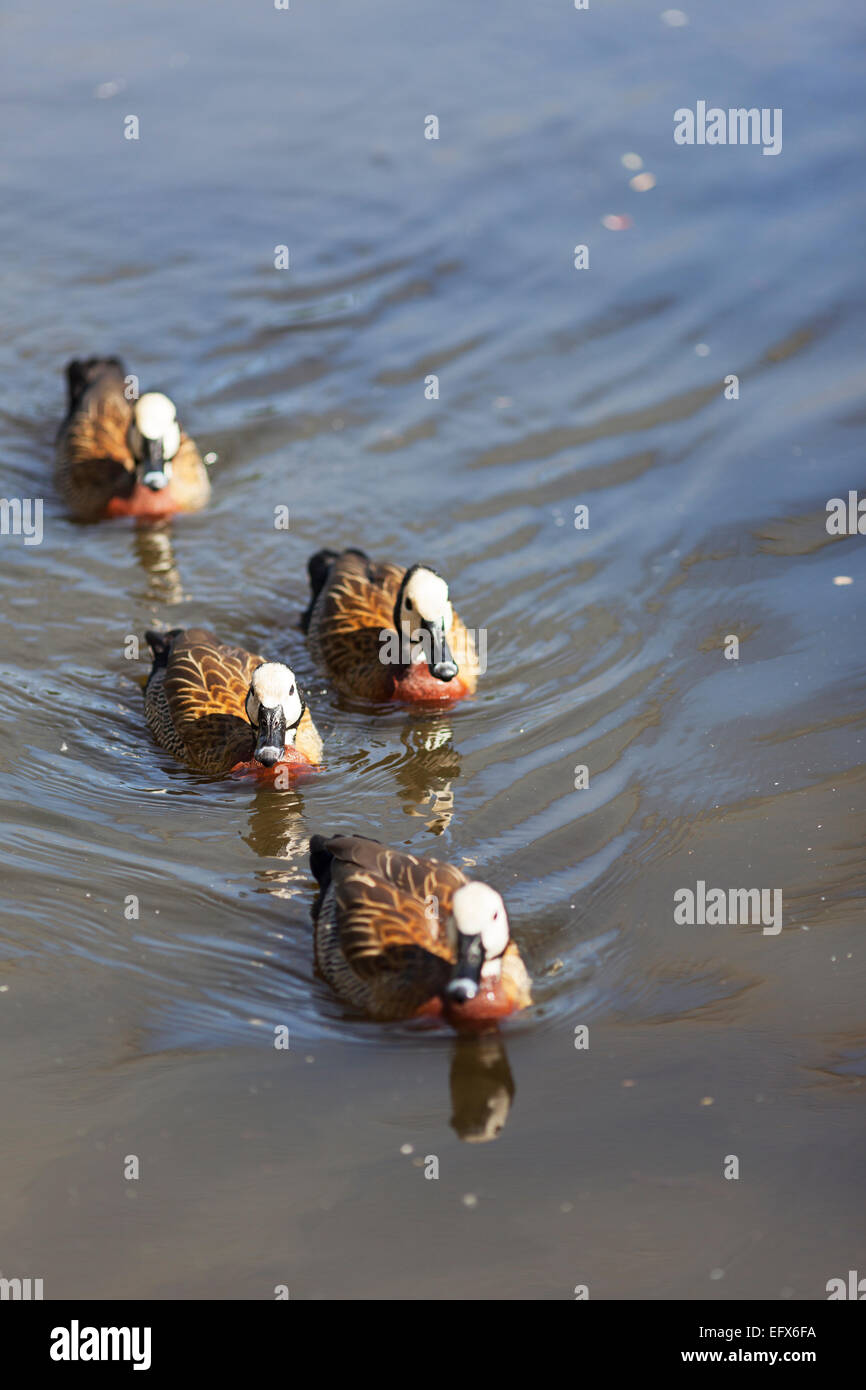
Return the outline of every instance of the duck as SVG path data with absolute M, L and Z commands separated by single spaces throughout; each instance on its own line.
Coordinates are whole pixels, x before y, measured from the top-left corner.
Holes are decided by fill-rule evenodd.
M 301 695 L 292 669 L 281 663 L 268 661 L 242 648 L 223 643 L 209 630 L 193 628 L 145 632 L 154 661 L 144 689 L 146 721 L 158 744 L 193 769 L 213 774 L 253 772 L 263 775 L 285 770 L 297 773 L 321 764 L 323 744 Z
M 70 361 L 67 366 L 68 409 L 57 436 L 55 470 L 57 487 L 72 520 L 93 521 L 122 516 L 165 518 L 176 513 L 199 510 L 207 504 L 211 490 L 207 470 L 194 442 L 180 427 L 174 402 L 161 392 L 148 392 L 131 401 L 127 395 L 127 372 L 119 357 L 93 357 Z
M 486 1023 L 531 1005 L 531 980 L 516 944 L 511 940 L 507 912 L 501 895 L 490 885 L 471 879 L 454 865 L 389 847 L 379 841 L 355 833 L 327 838 L 316 833 L 310 840 L 310 866 L 319 888 L 313 911 L 315 964 L 317 971 L 343 1001 L 373 1020 L 390 1021 L 419 1017 L 438 1017 L 454 1025 Z
M 307 562 L 312 595 L 301 622 L 314 657 L 340 692 L 379 702 L 399 701 L 414 702 L 455 701 L 476 690 L 479 667 L 474 641 L 452 607 L 446 580 L 432 567 L 418 562 L 407 569 L 390 562 L 374 563 L 364 551 L 352 548 L 339 552 L 323 548 Z

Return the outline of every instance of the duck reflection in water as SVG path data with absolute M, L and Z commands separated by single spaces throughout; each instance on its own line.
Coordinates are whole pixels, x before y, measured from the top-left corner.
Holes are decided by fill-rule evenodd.
M 449 718 L 432 713 L 412 718 L 399 734 L 406 753 L 394 770 L 405 814 L 425 819 L 426 827 L 434 834 L 442 834 L 449 826 L 453 817 L 455 805 L 452 783 L 461 775 L 461 757 L 452 744 L 453 729 Z
M 179 569 L 175 560 L 171 521 L 141 521 L 136 522 L 133 534 L 133 544 L 136 556 L 149 581 L 147 597 L 168 604 L 179 603 L 185 598 Z
M 498 1138 L 506 1124 L 515 1093 L 515 1084 L 502 1040 L 494 1028 L 483 1034 L 458 1036 L 455 1043 L 450 1072 L 450 1086 L 452 1107 L 451 1126 L 462 1141 L 472 1143 L 485 1143 Z
M 300 791 L 292 787 L 281 789 L 277 785 L 257 787 L 249 814 L 248 831 L 241 838 L 259 857 L 284 861 L 278 866 L 260 869 L 256 876 L 263 889 L 281 897 L 292 898 L 309 890 L 309 876 L 307 864 L 309 833 L 305 821 L 304 799 Z

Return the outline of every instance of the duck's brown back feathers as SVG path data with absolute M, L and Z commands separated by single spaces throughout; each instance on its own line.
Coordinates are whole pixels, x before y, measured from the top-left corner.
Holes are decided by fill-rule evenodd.
M 124 395 L 124 369 L 119 359 L 74 360 L 67 367 L 69 410 L 58 435 L 56 473 L 57 486 L 70 513 L 77 519 L 91 519 L 100 515 L 113 497 L 129 497 L 135 485 L 135 462 L 127 442 L 129 429 L 133 418 L 133 405 Z
M 392 564 L 376 565 L 359 551 L 347 550 L 333 558 L 321 580 L 321 586 L 312 606 L 308 629 L 311 650 L 316 660 L 325 667 L 335 684 L 344 690 L 374 700 L 388 700 L 392 694 L 394 682 L 393 670 L 380 661 L 381 631 L 393 629 L 394 604 L 404 570 Z
M 315 911 L 317 967 L 339 995 L 374 1018 L 382 1020 L 410 1017 L 445 989 L 455 959 L 443 926 L 449 914 L 454 890 L 468 879 L 455 867 L 392 849 L 366 837 L 340 836 L 326 840 L 315 835 L 311 842 L 311 863 L 321 888 Z
M 159 743 L 175 756 L 201 771 L 222 772 L 252 757 L 256 737 L 244 710 L 252 673 L 264 659 L 243 649 L 223 644 L 211 633 L 200 628 L 166 634 L 147 634 L 156 658 L 144 695 L 147 723 Z

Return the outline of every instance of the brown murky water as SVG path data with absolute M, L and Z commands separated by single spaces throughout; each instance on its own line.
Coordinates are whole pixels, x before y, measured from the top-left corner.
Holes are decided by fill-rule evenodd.
M 0 379 L 5 497 L 45 498 L 42 544 L 2 536 L 2 922 L 0 926 L 0 1275 L 43 1278 L 46 1297 L 269 1297 L 283 1283 L 295 1298 L 569 1298 L 584 1283 L 593 1298 L 824 1298 L 826 1280 L 862 1266 L 864 821 L 863 538 L 827 536 L 825 502 L 862 484 L 862 303 L 859 19 L 841 2 L 697 7 L 677 29 L 652 4 L 501 3 L 484 16 L 461 4 L 184 5 L 48 7 L 13 3 L 6 16 L 5 341 Z M 500 886 L 536 983 L 537 1005 L 492 1038 L 472 1042 L 428 1026 L 380 1026 L 349 1018 L 312 973 L 308 834 L 344 828 L 456 860 Z M 445 715 L 370 714 L 332 696 L 297 633 L 308 553 L 322 544 L 362 544 L 376 557 L 432 561 L 446 574 L 464 621 L 487 632 L 488 669 L 477 700 Z M 296 665 L 327 747 L 327 770 L 294 793 L 216 782 L 178 768 L 147 736 L 139 684 L 147 665 L 124 659 L 125 640 L 153 623 L 198 624 Z M 216 452 L 212 508 L 163 530 L 68 524 L 50 490 L 50 457 L 67 357 L 121 351 L 146 385 L 169 389 L 203 449 Z M 784 149 L 676 147 L 672 111 L 701 101 L 784 109 Z M 783 930 L 676 923 L 674 893 L 697 885 L 782 890 Z M 629 151 L 656 177 L 651 192 L 630 188 Z M 290 507 L 290 530 L 273 529 L 274 506 Z M 140 116 L 140 140 L 122 138 L 127 114 Z M 577 243 L 590 246 L 590 269 L 572 268 Z M 440 140 L 423 139 L 427 114 L 439 116 Z M 290 247 L 291 269 L 272 268 L 279 244 Z M 289 1051 L 273 1048 L 276 1026 L 289 1026 Z

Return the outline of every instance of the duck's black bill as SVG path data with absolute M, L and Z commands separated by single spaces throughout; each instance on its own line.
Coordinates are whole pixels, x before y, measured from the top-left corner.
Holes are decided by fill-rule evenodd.
M 484 955 L 483 945 L 480 934 L 470 935 L 460 932 L 458 936 L 458 957 L 453 969 L 452 977 L 446 988 L 445 995 L 448 1002 L 456 1004 L 468 1003 L 479 993 Z
M 286 737 L 286 720 L 281 707 L 269 708 L 260 705 L 258 721 L 258 734 L 254 754 L 255 759 L 267 767 L 272 767 L 283 757 Z
M 143 466 L 142 477 L 143 484 L 154 491 L 159 491 L 165 488 L 169 482 L 169 474 L 167 470 L 162 439 L 145 439 L 146 455 Z
M 454 678 L 458 673 L 459 668 L 449 648 L 442 625 L 434 622 L 421 622 L 429 637 L 431 657 L 429 664 L 430 671 L 434 678 L 447 682 Z

